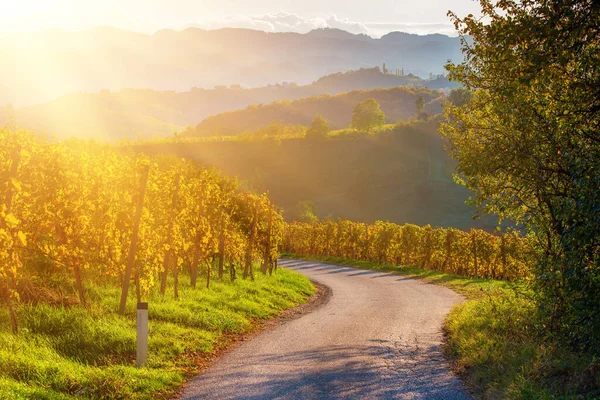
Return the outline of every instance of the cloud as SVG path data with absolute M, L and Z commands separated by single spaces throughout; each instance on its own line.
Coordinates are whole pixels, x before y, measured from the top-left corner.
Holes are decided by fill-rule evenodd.
M 340 18 L 335 15 L 327 17 L 306 18 L 292 13 L 281 13 L 252 16 L 233 16 L 217 20 L 209 20 L 189 25 L 206 29 L 233 28 L 242 28 L 260 30 L 268 32 L 288 32 L 305 33 L 315 29 L 326 28 L 340 29 L 355 34 L 366 34 L 373 37 L 380 37 L 392 31 L 398 31 L 417 34 L 441 33 L 455 36 L 454 27 L 448 23 L 364 23 L 344 18 Z
M 369 29 L 365 24 L 358 22 L 352 21 L 348 19 L 339 19 L 334 15 L 326 19 L 326 27 L 344 30 L 352 33 L 359 34 L 369 34 L 371 33 Z
M 458 36 L 453 24 L 443 22 L 445 23 L 374 23 L 366 24 L 373 37 L 380 37 L 388 33 L 396 31 L 421 35 L 438 33 L 450 36 Z

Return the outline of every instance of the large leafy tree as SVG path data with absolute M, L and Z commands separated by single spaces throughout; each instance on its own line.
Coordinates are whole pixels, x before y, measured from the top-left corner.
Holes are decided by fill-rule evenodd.
M 322 139 L 327 137 L 327 135 L 330 131 L 329 125 L 325 119 L 322 115 L 317 115 L 313 120 L 307 131 L 306 136 L 307 139 Z
M 352 127 L 361 131 L 367 132 L 376 127 L 383 125 L 385 122 L 385 113 L 381 110 L 380 105 L 375 99 L 371 98 L 357 104 L 352 113 Z
M 425 105 L 425 100 L 423 96 L 421 95 L 420 95 L 416 97 L 415 102 L 415 108 L 417 117 L 420 117 L 423 113 Z
M 535 282 L 544 323 L 544 332 L 567 339 L 577 347 L 600 350 L 600 3 L 596 1 L 552 0 L 480 0 L 483 18 L 451 16 L 462 38 L 464 62 L 447 66 L 451 79 L 460 81 L 474 96 L 462 106 L 447 102 L 447 120 L 441 130 L 449 140 L 451 153 L 458 161 L 459 180 L 475 193 L 474 200 L 482 212 L 493 212 L 523 224 L 537 237 L 541 251 Z

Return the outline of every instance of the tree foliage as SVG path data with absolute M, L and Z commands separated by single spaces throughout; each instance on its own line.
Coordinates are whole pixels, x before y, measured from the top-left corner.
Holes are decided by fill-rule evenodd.
M 415 102 L 414 101 L 415 105 L 416 115 L 419 116 L 423 113 L 425 105 L 425 101 L 424 97 L 420 95 L 421 96 L 416 97 Z
M 457 88 L 451 90 L 447 98 L 453 105 L 459 107 L 466 104 L 470 102 L 473 96 L 471 92 L 464 88 Z
M 273 121 L 278 121 L 285 125 L 301 125 L 308 126 L 316 114 L 320 114 L 326 119 L 332 129 L 339 129 L 344 128 L 351 124 L 352 111 L 358 103 L 373 98 L 379 103 L 388 120 L 392 122 L 409 119 L 414 113 L 414 100 L 416 96 L 422 95 L 428 103 L 432 104 L 434 110 L 441 112 L 440 104 L 435 100 L 440 98 L 440 92 L 423 88 L 395 87 L 390 89 L 353 90 L 349 92 L 332 95 L 327 94 L 302 98 L 286 102 L 278 101 L 265 104 L 252 105 L 244 109 L 220 113 L 206 118 L 194 128 L 185 132 L 182 136 L 235 136 L 244 132 L 253 131 L 269 126 Z
M 460 181 L 476 193 L 474 200 L 483 212 L 493 212 L 521 223 L 535 233 L 543 254 L 538 263 L 536 285 L 544 322 L 543 331 L 569 340 L 577 348 L 600 350 L 600 193 L 598 189 L 600 181 L 600 7 L 598 1 L 506 0 L 498 2 L 480 0 L 484 19 L 451 15 L 462 38 L 465 60 L 462 64 L 448 66 L 450 78 L 461 82 L 473 95 L 471 102 L 447 106 L 447 122 L 441 129 L 450 142 L 452 155 L 457 159 Z
M 306 133 L 306 139 L 321 139 L 325 138 L 330 131 L 330 128 L 328 123 L 322 115 L 317 115 L 313 120 L 310 125 Z
M 383 125 L 385 122 L 385 115 L 381 109 L 379 104 L 375 99 L 371 98 L 357 104 L 352 113 L 352 127 L 365 132 L 369 131 L 374 128 Z
M 313 201 L 305 200 L 306 201 L 301 201 L 297 204 L 296 209 L 296 216 L 299 221 L 310 223 L 315 222 L 319 219 L 316 213 L 316 206 Z

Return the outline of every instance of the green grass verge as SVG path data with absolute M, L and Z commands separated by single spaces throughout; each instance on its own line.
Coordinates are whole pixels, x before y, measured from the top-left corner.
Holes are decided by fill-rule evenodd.
M 476 280 L 416 267 L 385 265 L 369 262 L 327 257 L 304 257 L 286 253 L 287 258 L 313 260 L 362 269 L 396 273 L 450 288 L 465 296 L 467 300 L 453 308 L 447 317 L 444 328 L 447 340 L 445 345 L 447 355 L 452 361 L 455 370 L 464 380 L 476 398 L 489 399 L 600 399 L 600 361 L 585 354 L 575 353 L 561 344 L 542 339 L 541 325 L 536 319 L 536 305 L 531 292 L 527 284 L 490 280 Z
M 41 304 L 21 307 L 19 311 L 21 330 L 17 337 L 10 333 L 8 314 L 4 307 L 0 308 L 0 399 L 67 399 L 72 398 L 109 399 L 144 399 L 167 398 L 176 393 L 186 378 L 198 372 L 207 358 L 236 335 L 250 331 L 259 321 L 277 315 L 280 311 L 304 302 L 315 292 L 312 285 L 304 276 L 281 268 L 271 278 L 257 273 L 255 283 L 239 279 L 233 283 L 226 280 L 213 280 L 210 289 L 202 288 L 194 289 L 181 283 L 179 300 L 153 293 L 148 297 L 150 326 L 149 341 L 149 358 L 145 368 L 135 369 L 135 301 L 133 293 L 128 302 L 127 316 L 116 315 L 120 289 L 110 285 L 87 286 L 87 290 L 93 305 L 90 310 L 78 307 L 65 308 Z
M 468 298 L 480 298 L 489 297 L 490 293 L 510 291 L 525 291 L 527 287 L 523 284 L 496 280 L 472 279 L 457 275 L 440 272 L 412 266 L 400 266 L 385 264 L 379 264 L 374 262 L 346 259 L 334 257 L 307 257 L 300 255 L 286 253 L 281 257 L 303 260 L 314 260 L 336 265 L 346 266 L 360 269 L 394 273 L 399 275 L 411 277 L 425 281 L 430 283 L 447 287 L 463 295 Z

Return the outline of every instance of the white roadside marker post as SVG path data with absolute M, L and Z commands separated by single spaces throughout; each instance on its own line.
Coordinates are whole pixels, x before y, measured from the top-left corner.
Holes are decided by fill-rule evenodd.
M 137 306 L 137 358 L 136 356 L 137 368 L 142 367 L 145 363 L 147 358 L 148 348 L 148 302 L 140 302 Z

